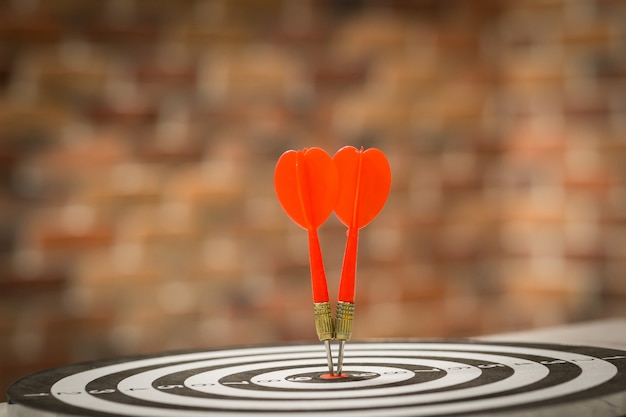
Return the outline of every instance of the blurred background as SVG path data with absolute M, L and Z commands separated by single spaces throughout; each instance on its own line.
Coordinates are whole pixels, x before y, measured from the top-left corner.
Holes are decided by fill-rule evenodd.
M 279 206 L 273 190 L 273 167 L 284 150 L 320 146 L 332 154 L 343 145 L 378 147 L 387 154 L 394 174 L 391 195 L 378 219 L 361 231 L 354 338 L 458 338 L 626 315 L 626 2 L 618 0 L 437 1 L 433 0 L 360 1 L 356 0 L 109 0 L 0 0 L 0 402 L 10 381 L 31 372 L 76 361 L 167 350 L 315 340 L 306 233 L 290 221 Z M 331 292 L 336 297 L 346 230 L 333 215 L 319 231 Z

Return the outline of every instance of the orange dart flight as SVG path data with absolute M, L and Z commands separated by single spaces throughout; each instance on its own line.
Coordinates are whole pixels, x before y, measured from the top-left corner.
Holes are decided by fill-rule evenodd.
M 339 296 L 339 301 L 354 302 L 355 278 L 358 230 L 371 222 L 383 208 L 389 194 L 391 181 L 391 172 L 389 164 L 383 152 L 375 148 L 371 148 L 364 151 L 349 146 L 341 149 L 335 154 L 334 159 L 339 176 L 339 195 L 335 208 L 335 212 L 340 221 L 348 227 L 348 239 L 342 272 Z
M 317 230 L 329 217 L 335 206 L 338 189 L 337 172 L 332 159 L 326 152 L 319 148 L 311 148 L 299 151 L 289 150 L 282 155 L 276 165 L 274 178 L 276 194 L 284 210 L 295 223 L 308 231 L 314 303 L 329 302 L 329 297 Z

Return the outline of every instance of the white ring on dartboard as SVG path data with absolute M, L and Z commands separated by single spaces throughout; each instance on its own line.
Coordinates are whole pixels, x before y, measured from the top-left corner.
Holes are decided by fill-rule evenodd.
M 196 388 L 207 393 L 229 397 L 240 397 L 243 402 L 220 398 L 189 398 L 186 402 L 188 406 L 237 410 L 290 410 L 302 405 L 302 400 L 324 399 L 324 401 L 306 404 L 307 409 L 322 410 L 331 409 L 335 410 L 380 407 L 407 404 L 422 404 L 440 401 L 451 401 L 498 393 L 522 387 L 536 382 L 546 377 L 549 373 L 548 367 L 528 360 L 521 363 L 518 358 L 480 353 L 464 352 L 464 358 L 490 362 L 499 362 L 514 369 L 513 375 L 505 380 L 463 389 L 421 395 L 419 398 L 399 398 L 394 395 L 419 393 L 439 384 L 439 388 L 449 387 L 478 378 L 481 374 L 481 369 L 459 362 L 451 362 L 446 375 L 430 384 L 416 384 L 387 387 L 374 387 L 358 391 L 352 390 L 327 390 L 320 392 L 284 391 L 253 391 L 240 389 L 235 386 L 217 384 L 219 380 L 230 374 L 253 371 L 265 368 L 274 368 L 282 365 L 292 370 L 295 365 L 319 364 L 319 358 L 286 361 L 258 362 L 242 365 L 224 367 L 203 373 L 203 379 L 193 382 L 198 385 L 202 382 L 216 385 Z M 130 388 L 166 375 L 191 370 L 198 366 L 205 367 L 216 365 L 214 361 L 202 361 L 194 363 L 183 364 L 151 370 L 134 375 L 121 381 L 117 387 L 122 391 L 126 391 Z M 144 390 L 132 391 L 127 394 L 138 399 L 171 405 L 180 404 L 180 397 L 151 386 Z M 389 352 L 381 351 L 370 351 L 365 360 L 369 363 L 377 363 L 384 364 L 390 362 Z M 429 363 L 426 359 L 401 357 L 404 364 L 418 367 Z M 450 357 L 448 352 L 421 350 L 420 355 L 432 357 Z M 302 357 L 301 354 L 270 355 L 270 359 Z M 346 361 L 346 366 L 350 365 L 350 361 Z M 281 401 L 268 401 L 270 399 Z
M 581 354 L 540 348 L 498 345 L 430 343 L 395 343 L 375 344 L 364 343 L 348 345 L 346 361 L 353 355 L 358 355 L 361 362 L 367 362 L 369 357 L 384 356 L 387 362 L 393 361 L 396 357 L 404 359 L 408 356 L 421 356 L 438 351 L 441 356 L 462 358 L 472 352 L 494 352 L 502 363 L 509 362 L 518 367 L 512 376 L 493 385 L 500 385 L 519 374 L 528 374 L 523 370 L 530 366 L 547 368 L 543 365 L 529 360 L 516 358 L 510 355 L 533 355 L 567 361 L 581 368 L 581 374 L 568 381 L 544 388 L 491 398 L 468 399 L 460 402 L 432 404 L 424 403 L 424 396 L 438 393 L 406 396 L 393 396 L 393 415 L 400 416 L 441 415 L 477 411 L 537 402 L 587 390 L 608 381 L 616 375 L 618 369 L 607 361 Z M 240 360 L 252 355 L 258 362 L 278 354 L 282 358 L 291 353 L 312 353 L 312 346 L 288 346 L 279 348 L 274 347 L 243 349 L 224 351 L 203 352 L 145 359 L 105 366 L 80 372 L 61 379 L 52 386 L 51 393 L 60 401 L 80 408 L 112 414 L 135 416 L 140 415 L 150 415 L 156 417 L 169 417 L 174 414 L 181 417 L 200 417 L 212 412 L 219 416 L 219 410 L 239 410 L 239 413 L 229 413 L 229 416 L 250 415 L 243 410 L 257 410 L 248 406 L 258 401 L 244 398 L 224 399 L 212 410 L 169 409 L 159 408 L 159 403 L 149 406 L 115 403 L 88 394 L 85 389 L 86 385 L 95 379 L 119 372 L 150 366 L 169 365 L 177 362 L 214 360 L 214 364 L 231 359 Z M 365 397 L 357 400 L 345 399 L 332 400 L 333 414 L 340 416 L 390 416 L 390 410 L 362 408 Z M 284 408 L 282 404 L 290 401 L 276 400 L 262 401 L 280 406 L 272 409 L 298 411 L 300 415 L 307 415 L 306 411 L 313 402 L 295 401 L 290 408 Z M 182 397 L 160 391 L 158 392 L 173 400 L 172 404 L 186 406 L 191 397 Z M 380 401 L 390 397 L 377 397 L 375 407 L 381 407 Z M 446 399 L 456 391 L 446 391 Z M 121 391 L 124 386 L 124 380 L 117 386 Z M 367 371 L 367 367 L 359 367 L 359 371 Z M 123 393 L 136 393 L 144 390 L 137 390 Z M 63 395 L 62 392 L 72 392 L 72 395 Z M 478 394 L 483 387 L 475 387 Z M 150 386 L 150 381 L 142 381 Z M 155 401 L 151 396 L 148 401 Z

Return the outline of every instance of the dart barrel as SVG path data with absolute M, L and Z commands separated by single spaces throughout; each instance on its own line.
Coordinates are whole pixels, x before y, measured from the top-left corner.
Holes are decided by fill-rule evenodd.
M 335 339 L 340 340 L 346 341 L 350 340 L 352 333 L 352 327 L 354 315 L 354 310 L 355 306 L 354 303 L 348 302 L 343 302 L 339 301 L 337 305 L 336 313 L 335 330 Z
M 320 303 L 314 303 L 315 326 L 318 337 L 320 341 L 330 340 L 334 338 L 334 326 L 331 306 L 329 302 L 324 302 Z

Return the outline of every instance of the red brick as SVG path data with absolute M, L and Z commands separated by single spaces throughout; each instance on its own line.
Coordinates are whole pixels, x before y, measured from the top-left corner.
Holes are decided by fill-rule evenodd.
M 278 28 L 271 34 L 271 39 L 279 45 L 294 46 L 298 47 L 317 46 L 328 40 L 329 35 L 327 30 L 323 29 L 315 29 L 317 28 L 300 30 L 282 28 Z
M 151 163 L 181 163 L 200 162 L 204 156 L 204 150 L 202 145 L 196 141 L 190 141 L 186 143 L 175 143 L 171 144 L 165 143 L 162 144 L 156 143 L 149 138 L 146 138 L 146 142 L 141 146 L 138 155 L 141 160 Z
M 332 88 L 349 86 L 352 87 L 358 87 L 363 85 L 367 78 L 367 69 L 363 64 L 329 63 L 324 64 L 319 64 L 312 69 L 312 77 L 314 84 L 317 89 Z
M 100 132 L 93 134 L 88 130 L 84 133 L 78 128 L 75 133 L 69 131 L 67 136 L 76 136 L 68 138 L 72 145 L 55 147 L 41 154 L 35 161 L 35 166 L 57 175 L 61 173 L 80 173 L 87 174 L 98 168 L 113 166 L 122 161 L 129 155 L 130 147 L 128 143 L 124 143 L 125 138 L 116 136 L 107 132 Z
M 157 39 L 158 31 L 157 27 L 151 24 L 138 22 L 120 23 L 113 23 L 99 22 L 91 24 L 84 29 L 85 34 L 92 40 L 98 42 L 124 43 L 129 42 L 152 42 Z
M 110 227 L 104 226 L 95 226 L 87 230 L 76 233 L 61 229 L 51 228 L 47 230 L 42 230 L 39 238 L 39 242 L 45 249 L 66 249 L 70 248 L 77 249 L 95 247 L 108 246 L 112 241 L 113 232 Z
M 16 294 L 26 294 L 30 295 L 42 292 L 54 292 L 58 293 L 66 289 L 69 284 L 69 276 L 65 273 L 44 272 L 35 276 L 24 276 L 23 274 L 7 272 L 0 276 L 0 298 L 12 296 Z
M 576 47 L 581 47 L 581 45 L 598 47 L 602 48 L 608 44 L 612 38 L 611 27 L 604 25 L 597 25 L 589 27 L 571 26 L 563 33 L 563 41 Z
M 103 102 L 92 105 L 87 111 L 88 117 L 96 123 L 112 123 L 135 124 L 147 124 L 155 121 L 157 116 L 157 112 L 150 104 L 140 102 L 119 104 L 115 105 L 107 102 Z
M 182 39 L 188 42 L 203 45 L 209 44 L 228 45 L 238 45 L 246 41 L 249 36 L 247 33 L 245 28 L 237 24 L 231 25 L 223 25 L 219 27 L 207 27 L 203 25 L 196 25 L 184 27 L 180 29 Z
M 26 16 L 22 17 L 14 15 L 4 15 L 0 21 L 0 38 L 14 42 L 41 42 L 50 43 L 58 41 L 61 37 L 63 32 L 63 28 L 59 22 L 48 16 L 36 15 Z
M 331 44 L 331 50 L 334 56 L 357 60 L 370 59 L 379 54 L 385 55 L 400 51 L 407 46 L 409 33 L 407 23 L 397 16 L 366 12 L 349 21 L 338 30 L 335 38 Z

